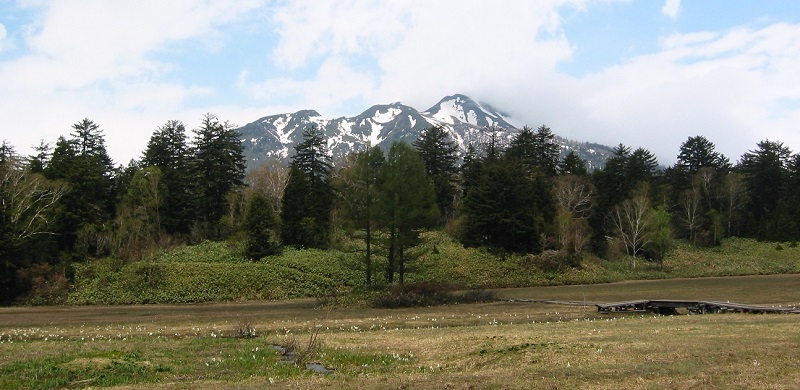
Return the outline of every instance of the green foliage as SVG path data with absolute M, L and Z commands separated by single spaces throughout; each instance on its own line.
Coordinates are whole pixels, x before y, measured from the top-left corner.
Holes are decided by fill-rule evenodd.
M 162 173 L 162 182 L 164 194 L 159 211 L 162 226 L 168 234 L 184 234 L 188 233 L 193 219 L 192 215 L 193 207 L 192 194 L 195 183 L 192 179 L 190 163 L 192 159 L 191 151 L 187 140 L 185 125 L 180 121 L 170 120 L 154 131 L 148 143 L 141 163 L 146 167 L 157 167 Z
M 418 153 L 406 143 L 394 142 L 380 171 L 380 205 L 382 225 L 389 231 L 386 276 L 387 283 L 393 283 L 395 271 L 398 275 L 400 283 L 404 283 L 406 262 L 406 249 L 414 246 L 421 231 L 436 224 L 440 214 L 436 204 L 435 190 L 425 174 L 424 162 Z
M 233 245 L 220 242 L 206 242 L 200 245 L 185 247 L 153 255 L 149 260 L 121 265 L 112 258 L 96 260 L 89 263 L 75 265 L 75 291 L 70 294 L 68 300 L 70 304 L 188 303 L 195 302 L 252 300 L 257 299 L 279 299 L 321 296 L 336 286 L 351 288 L 360 285 L 360 274 L 350 266 L 353 260 L 343 254 L 332 251 L 288 249 L 281 255 L 259 263 L 250 262 L 243 255 L 246 244 L 240 243 Z
M 247 234 L 247 246 L 246 255 L 251 259 L 257 260 L 266 256 L 270 256 L 278 254 L 280 250 L 280 244 L 278 240 L 277 218 L 274 214 L 269 201 L 266 197 L 260 194 L 254 194 L 251 198 L 248 206 L 245 218 L 245 230 Z
M 439 126 L 434 126 L 423 131 L 413 145 L 424 161 L 426 172 L 433 184 L 436 195 L 436 203 L 444 220 L 453 217 L 455 212 L 454 205 L 456 190 L 456 174 L 458 170 L 456 165 L 458 158 L 458 147 L 445 130 Z
M 191 167 L 192 177 L 195 181 L 195 203 L 199 219 L 203 223 L 205 236 L 209 238 L 220 238 L 220 228 L 219 223 L 229 206 L 227 196 L 231 191 L 244 184 L 243 182 L 246 165 L 243 153 L 243 146 L 239 135 L 232 124 L 226 122 L 221 124 L 215 115 L 206 114 L 201 121 L 201 126 L 195 130 L 194 153 L 194 159 Z
M 164 199 L 161 172 L 158 167 L 152 166 L 136 171 L 118 209 L 116 221 L 115 244 L 115 253 L 123 259 L 137 259 L 143 254 L 157 246 L 161 233 L 161 225 L 160 210 Z
M 296 151 L 292 159 L 288 180 L 283 196 L 281 212 L 282 226 L 282 241 L 287 245 L 292 245 L 298 248 L 326 248 L 329 243 L 330 226 L 333 203 L 333 193 L 330 178 L 331 165 L 324 134 L 315 126 L 311 126 L 303 132 L 303 140 L 296 147 Z
M 299 250 L 289 248 L 263 262 L 253 263 L 244 258 L 245 243 L 206 242 L 199 245 L 178 248 L 153 255 L 146 261 L 123 265 L 111 258 L 75 264 L 75 283 L 66 301 L 71 304 L 178 303 L 216 301 L 238 301 L 250 299 L 278 299 L 298 297 L 327 297 L 335 290 L 340 297 L 350 296 L 363 285 L 362 259 L 358 253 L 344 253 L 334 250 Z M 410 264 L 406 284 L 421 282 L 450 285 L 458 289 L 478 289 L 573 284 L 589 284 L 628 280 L 682 277 L 721 276 L 800 272 L 799 248 L 786 243 L 780 251 L 775 250 L 775 243 L 760 243 L 752 239 L 727 238 L 719 247 L 697 248 L 683 241 L 677 241 L 673 251 L 668 251 L 661 262 L 641 262 L 635 269 L 631 268 L 629 259 L 603 260 L 587 255 L 575 257 L 559 251 L 547 251 L 538 255 L 501 255 L 479 248 L 465 248 L 439 230 L 422 233 L 420 245 L 409 249 L 417 259 Z M 349 301 L 346 297 L 336 301 Z
M 463 241 L 466 246 L 489 246 L 512 252 L 541 252 L 540 233 L 544 232 L 546 223 L 552 223 L 554 208 L 548 185 L 549 181 L 539 172 L 528 173 L 522 164 L 512 160 L 505 159 L 495 162 L 488 161 L 483 163 L 479 180 L 466 196 L 464 207 L 465 220 Z
M 561 175 L 568 174 L 579 176 L 584 176 L 588 174 L 587 166 L 586 165 L 586 161 L 582 160 L 572 149 L 564 158 L 559 165 L 559 172 Z
M 386 160 L 381 149 L 376 146 L 356 155 L 354 164 L 343 169 L 339 173 L 333 185 L 336 189 L 339 211 L 346 229 L 353 229 L 364 230 L 364 259 L 365 281 L 367 286 L 372 286 L 372 278 L 373 262 L 372 258 L 373 250 L 373 238 L 379 225 L 378 221 L 380 212 L 379 205 L 380 195 L 380 178 L 381 168 Z
M 102 130 L 92 120 L 84 119 L 72 126 L 74 131 L 70 140 L 60 136 L 57 142 L 51 158 L 43 172 L 49 180 L 62 180 L 68 184 L 71 190 L 60 199 L 60 208 L 57 219 L 57 229 L 59 233 L 59 245 L 62 250 L 72 251 L 76 243 L 77 233 L 83 225 L 99 225 L 108 223 L 114 213 L 116 197 L 114 191 L 114 169 L 112 161 L 106 151 Z M 88 248 L 88 252 L 80 255 L 104 255 L 103 248 L 93 247 Z

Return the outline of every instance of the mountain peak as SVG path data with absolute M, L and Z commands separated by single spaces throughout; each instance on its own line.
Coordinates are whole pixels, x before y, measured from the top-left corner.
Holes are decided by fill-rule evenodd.
M 443 98 L 435 105 L 426 111 L 425 113 L 432 116 L 438 120 L 449 123 L 454 123 L 457 121 L 480 127 L 485 127 L 494 126 L 507 129 L 514 129 L 518 127 L 510 123 L 508 116 L 494 109 L 489 105 L 484 103 L 480 103 L 463 94 L 454 94 Z
M 386 149 L 395 141 L 412 143 L 418 139 L 422 131 L 433 126 L 440 126 L 446 131 L 463 152 L 469 144 L 479 145 L 486 140 L 485 127 L 496 127 L 501 129 L 504 138 L 510 139 L 521 128 L 507 115 L 482 102 L 478 102 L 463 94 L 454 94 L 445 97 L 428 110 L 421 112 L 400 102 L 373 105 L 357 116 L 331 119 L 324 118 L 315 110 L 302 110 L 295 112 L 267 116 L 239 128 L 250 169 L 255 168 L 259 161 L 288 158 L 293 153 L 295 145 L 302 141 L 302 133 L 308 127 L 314 125 L 321 129 L 328 140 L 328 147 L 335 161 L 355 151 L 362 150 L 367 145 L 377 146 Z M 589 161 L 591 166 L 601 166 L 607 154 L 602 148 L 596 152 L 584 143 L 578 143 L 564 140 L 561 150 L 577 150 L 581 157 Z

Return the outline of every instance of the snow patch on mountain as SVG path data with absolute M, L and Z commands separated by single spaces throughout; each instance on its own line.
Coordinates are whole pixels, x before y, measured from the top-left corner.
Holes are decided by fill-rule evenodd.
M 286 159 L 294 153 L 294 148 L 302 139 L 303 130 L 314 125 L 324 132 L 334 162 L 355 151 L 364 150 L 366 145 L 377 146 L 386 149 L 395 141 L 413 143 L 424 129 L 434 126 L 441 126 L 450 136 L 463 153 L 469 145 L 481 145 L 489 135 L 487 128 L 494 128 L 501 132 L 500 137 L 507 142 L 523 127 L 511 117 L 485 103 L 479 103 L 464 95 L 456 94 L 444 98 L 428 110 L 420 111 L 398 102 L 385 105 L 374 105 L 359 115 L 349 118 L 325 119 L 315 110 L 302 110 L 297 112 L 267 116 L 238 129 L 242 136 L 245 153 L 251 169 L 257 166 L 259 162 L 274 159 Z M 602 166 L 610 150 L 601 145 L 576 142 L 557 137 L 557 141 L 561 144 L 563 155 L 574 149 L 594 167 Z

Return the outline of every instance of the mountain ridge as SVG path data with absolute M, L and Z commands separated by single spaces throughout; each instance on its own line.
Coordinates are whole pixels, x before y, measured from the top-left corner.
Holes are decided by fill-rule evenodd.
M 303 130 L 312 125 L 318 126 L 324 133 L 334 162 L 352 152 L 362 150 L 367 144 L 387 149 L 395 141 L 414 142 L 423 130 L 435 126 L 442 126 L 463 153 L 470 144 L 479 145 L 488 137 L 487 127 L 498 133 L 502 141 L 507 142 L 522 129 L 520 123 L 510 116 L 486 103 L 476 101 L 463 94 L 453 94 L 445 97 L 425 111 L 420 111 L 401 102 L 372 105 L 357 116 L 326 119 L 314 109 L 305 109 L 290 113 L 275 114 L 262 117 L 237 129 L 241 136 L 249 169 L 253 169 L 261 163 L 272 159 L 287 160 L 294 152 L 294 146 L 302 140 Z M 602 167 L 611 150 L 608 146 L 571 140 L 557 135 L 556 140 L 560 147 L 562 156 L 573 150 L 586 161 L 590 169 Z

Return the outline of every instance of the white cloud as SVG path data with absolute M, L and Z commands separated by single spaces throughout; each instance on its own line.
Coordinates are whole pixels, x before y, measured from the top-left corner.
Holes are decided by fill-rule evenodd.
M 53 2 L 30 3 L 31 11 L 39 14 L 33 25 L 21 27 L 26 31 L 25 54 L 0 63 L 0 85 L 4 86 L 0 99 L 0 116 L 16 125 L 8 136 L 22 153 L 41 139 L 51 143 L 60 135 L 69 134 L 69 125 L 87 115 L 106 129 L 107 146 L 113 158 L 124 162 L 140 153 L 152 131 L 166 120 L 195 111 L 185 109 L 183 105 L 187 99 L 211 93 L 207 86 L 184 85 L 169 78 L 178 69 L 178 64 L 166 62 L 160 55 L 191 41 L 202 50 L 213 51 L 225 38 L 220 29 L 263 4 L 262 0 L 240 1 L 157 1 L 117 2 L 68 0 Z
M 261 0 L 242 2 L 177 0 L 128 3 L 65 1 L 41 3 L 41 17 L 27 35 L 24 56 L 0 62 L 0 117 L 13 126 L 11 142 L 19 149 L 68 133 L 70 124 L 88 115 L 106 129 L 109 151 L 121 163 L 141 152 L 152 130 L 169 119 L 183 119 L 191 129 L 204 111 L 243 124 L 265 115 L 312 108 L 326 116 L 355 115 L 372 104 L 400 101 L 425 110 L 446 94 L 464 93 L 506 111 L 528 125 L 548 124 L 556 133 L 572 139 L 649 148 L 665 165 L 673 162 L 679 146 L 688 136 L 702 134 L 717 144 L 718 149 L 733 160 L 765 138 L 780 140 L 800 152 L 800 136 L 796 130 L 800 115 L 800 24 L 778 24 L 734 28 L 724 31 L 686 31 L 662 37 L 655 53 L 622 59 L 617 65 L 580 78 L 559 72 L 559 65 L 577 55 L 562 22 L 563 11 L 592 12 L 593 0 L 511 1 L 462 1 L 454 2 L 353 0 L 273 3 L 264 8 Z M 227 69 L 234 91 L 217 91 L 206 85 L 171 78 L 187 69 L 160 54 L 182 51 L 200 57 L 227 45 L 234 45 L 238 36 L 228 28 L 245 20 L 252 23 L 251 12 L 267 12 L 271 16 L 263 20 L 279 39 L 271 51 L 241 54 L 264 57 L 265 62 L 234 63 L 236 69 Z M 250 97 L 244 104 L 221 102 L 225 93 Z M 666 1 L 662 13 L 678 16 L 681 3 Z
M 661 12 L 666 16 L 671 19 L 675 20 L 678 16 L 680 11 L 681 4 L 681 0 L 665 0 L 664 6 L 662 8 Z
M 291 2 L 277 9 L 272 19 L 276 31 L 282 38 L 273 53 L 274 62 L 291 69 L 301 67 L 311 60 L 328 56 L 347 55 L 358 53 L 378 54 L 387 48 L 395 45 L 405 29 L 409 28 L 407 16 L 411 8 L 427 8 L 428 4 L 424 2 L 388 2 L 376 0 L 350 0 L 340 1 L 325 0 L 306 2 Z
M 330 67 L 325 57 L 348 65 L 347 59 L 365 57 L 374 61 L 373 67 L 354 71 L 354 66 L 338 66 L 344 75 L 357 76 L 351 86 L 340 81 L 346 78 L 333 76 L 322 69 L 310 80 L 279 78 L 261 85 L 279 93 L 284 90 L 306 94 L 300 88 L 316 93 L 326 81 L 336 81 L 338 86 L 329 90 L 342 90 L 344 99 L 361 95 L 366 103 L 390 102 L 400 100 L 412 105 L 432 104 L 432 97 L 459 92 L 479 94 L 490 97 L 499 91 L 514 88 L 532 88 L 548 81 L 557 63 L 571 57 L 571 49 L 562 32 L 557 9 L 562 6 L 582 7 L 584 2 L 559 0 L 531 2 L 505 1 L 493 2 L 491 8 L 478 1 L 462 1 L 457 3 L 416 1 L 412 2 L 383 2 L 365 1 L 293 3 L 277 11 L 274 20 L 281 39 L 273 54 L 274 60 L 289 69 L 301 69 L 318 60 Z
M 8 35 L 6 27 L 1 23 L 0 24 L 0 52 L 2 52 L 12 47 L 13 46 L 11 41 Z
M 790 121 L 800 116 L 800 92 L 796 87 L 800 78 L 794 70 L 800 65 L 800 25 L 775 24 L 758 30 L 736 28 L 724 33 L 703 33 L 671 36 L 661 52 L 639 57 L 581 80 L 582 104 L 587 123 L 605 131 L 598 132 L 596 140 L 607 143 L 622 142 L 629 145 L 646 147 L 658 154 L 662 163 L 673 163 L 680 144 L 690 136 L 703 135 L 717 144 L 719 150 L 735 161 L 746 151 L 755 147 L 757 142 L 767 138 L 782 141 L 796 148 L 800 145 L 800 138 Z M 792 108 L 781 103 L 796 102 Z

